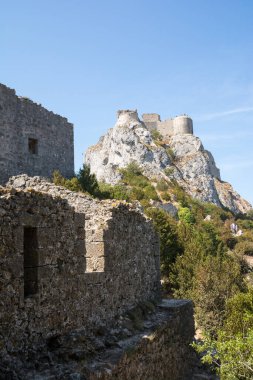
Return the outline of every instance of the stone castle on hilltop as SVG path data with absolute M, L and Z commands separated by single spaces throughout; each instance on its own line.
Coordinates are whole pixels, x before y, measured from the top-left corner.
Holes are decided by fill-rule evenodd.
M 200 139 L 193 134 L 193 123 L 191 118 L 186 115 L 178 116 L 173 119 L 161 121 L 159 114 L 144 114 L 142 121 L 138 116 L 137 110 L 120 110 L 117 114 L 117 120 L 114 128 L 108 130 L 106 134 L 100 138 L 97 144 L 88 148 L 85 155 L 85 163 L 90 166 L 91 172 L 95 174 L 99 181 L 103 181 L 110 184 L 117 184 L 122 178 L 121 169 L 125 167 L 132 162 L 138 163 L 144 175 L 152 181 L 162 179 L 168 182 L 174 179 L 191 196 L 203 202 L 209 202 L 229 209 L 236 214 L 241 213 L 246 213 L 253 207 L 235 191 L 230 184 L 221 180 L 220 172 L 211 153 L 205 149 Z M 155 128 L 162 136 L 161 142 L 157 140 L 152 132 Z
M 116 125 L 125 125 L 129 124 L 130 126 L 141 122 L 143 126 L 149 130 L 149 131 L 156 130 L 166 139 L 172 137 L 172 136 L 189 134 L 193 135 L 193 121 L 189 116 L 185 115 L 178 116 L 174 118 L 168 119 L 161 121 L 160 115 L 155 113 L 146 113 L 142 115 L 142 122 L 139 118 L 137 110 L 119 110 L 117 113 L 117 120 Z
M 25 97 L 18 97 L 14 90 L 0 84 L 0 184 L 4 184 L 11 176 L 25 173 L 31 176 L 38 175 L 44 177 L 51 177 L 54 170 L 59 170 L 66 177 L 70 177 L 74 175 L 74 156 L 73 125 L 65 118 L 55 114 L 49 111 Z
M 153 113 L 147 113 L 142 115 L 143 121 L 148 130 L 156 129 L 166 138 L 175 135 L 189 134 L 193 134 L 193 121 L 189 116 L 185 115 L 178 116 L 174 118 L 161 121 L 159 114 Z

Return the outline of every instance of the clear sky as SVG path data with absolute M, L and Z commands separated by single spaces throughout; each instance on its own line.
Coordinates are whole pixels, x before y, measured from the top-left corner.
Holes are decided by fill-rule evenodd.
M 0 82 L 16 89 L 17 95 L 26 96 L 53 111 L 67 117 L 75 126 L 75 159 L 76 171 L 82 164 L 82 153 L 89 146 L 96 143 L 100 136 L 114 125 L 117 109 L 138 109 L 139 114 L 156 112 L 166 119 L 186 112 L 193 118 L 195 134 L 201 138 L 205 148 L 211 151 L 221 172 L 223 180 L 231 182 L 235 189 L 253 203 L 253 149 L 253 0 L 51 0 L 0 0 Z

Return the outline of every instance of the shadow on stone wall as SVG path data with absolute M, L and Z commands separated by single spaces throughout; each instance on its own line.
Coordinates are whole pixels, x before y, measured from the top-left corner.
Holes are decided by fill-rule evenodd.
M 2 189 L 0 201 L 1 225 L 0 235 L 1 291 L 1 356 L 18 355 L 22 352 L 24 359 L 31 352 L 43 347 L 48 339 L 65 334 L 73 330 L 85 327 L 88 332 L 111 323 L 114 317 L 123 313 L 141 301 L 159 296 L 159 243 L 152 226 L 141 214 L 130 210 L 127 206 L 119 206 L 110 210 L 110 217 L 105 216 L 105 207 L 93 211 L 97 221 L 101 214 L 101 222 L 98 227 L 85 212 L 76 212 L 66 200 L 28 189 L 24 191 Z M 91 263 L 99 263 L 95 272 L 91 270 Z M 28 290 L 24 295 L 24 283 Z M 33 252 L 36 257 L 34 261 Z

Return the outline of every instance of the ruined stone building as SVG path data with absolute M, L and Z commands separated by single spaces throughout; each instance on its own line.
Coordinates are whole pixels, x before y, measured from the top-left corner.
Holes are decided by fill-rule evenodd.
M 0 189 L 0 379 L 38 380 L 67 379 L 90 380 L 133 380 L 166 380 L 169 374 L 171 380 L 180 380 L 189 375 L 192 352 L 189 346 L 194 334 L 194 326 L 192 305 L 190 301 L 161 301 L 159 238 L 151 222 L 141 211 L 138 203 L 134 204 L 110 200 L 100 201 L 81 193 L 75 193 L 53 184 L 41 177 L 51 177 L 53 170 L 59 170 L 66 178 L 74 174 L 73 147 L 73 127 L 66 119 L 52 113 L 28 99 L 16 96 L 15 91 L 0 84 L 0 184 L 8 183 Z M 122 113 L 122 119 L 128 115 Z
M 165 138 L 170 137 L 176 135 L 193 134 L 193 124 L 192 120 L 189 116 L 185 115 L 178 116 L 174 118 L 168 119 L 161 121 L 160 115 L 155 113 L 147 113 L 142 115 L 143 121 L 148 130 L 157 129 Z
M 191 303 L 172 303 L 172 307 L 165 304 L 146 326 L 146 332 L 141 332 L 136 338 L 128 318 L 126 327 L 116 330 L 116 319 L 138 305 L 151 301 L 158 302 L 160 298 L 160 261 L 159 240 L 151 222 L 139 211 L 138 206 L 115 201 L 97 201 L 83 194 L 75 193 L 42 180 L 38 177 L 30 178 L 26 175 L 11 178 L 7 187 L 0 188 L 0 213 L 1 217 L 0 240 L 0 289 L 1 293 L 0 312 L 0 362 L 0 378 L 34 379 L 72 379 L 69 374 L 78 371 L 84 376 L 79 379 L 107 379 L 108 367 L 101 369 L 101 355 L 104 354 L 103 366 L 112 361 L 109 379 L 133 379 L 147 380 L 166 379 L 169 370 L 172 379 L 181 379 L 183 374 L 188 371 L 189 344 L 194 332 Z M 59 341 L 63 342 L 60 353 L 57 357 L 60 362 L 54 363 L 54 350 Z M 127 346 L 135 346 L 136 354 L 134 358 L 127 356 Z M 107 328 L 111 329 L 106 339 L 102 337 Z M 92 345 L 88 340 L 93 335 Z M 117 336 L 120 343 L 115 342 Z
M 69 123 L 67 119 L 48 111 L 40 105 L 33 102 L 27 98 L 17 96 L 14 90 L 0 84 L 0 184 L 4 184 L 10 176 L 24 173 L 32 176 L 37 175 L 45 177 L 51 177 L 53 170 L 59 170 L 65 177 L 71 177 L 74 173 L 74 156 L 73 133 L 73 125 Z

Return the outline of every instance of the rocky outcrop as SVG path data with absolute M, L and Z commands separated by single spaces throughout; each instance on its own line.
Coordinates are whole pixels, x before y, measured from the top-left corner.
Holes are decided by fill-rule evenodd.
M 120 168 L 126 167 L 129 163 L 134 161 L 138 163 L 147 177 L 151 179 L 156 178 L 169 180 L 173 178 L 193 197 L 204 202 L 210 202 L 228 208 L 235 213 L 245 213 L 251 209 L 251 205 L 233 190 L 232 186 L 221 181 L 219 169 L 217 168 L 213 157 L 211 153 L 205 150 L 199 138 L 191 134 L 174 135 L 168 138 L 164 141 L 155 141 L 152 137 L 151 133 L 145 126 L 143 122 L 139 120 L 137 111 L 131 111 L 127 110 L 118 112 L 118 119 L 114 128 L 110 129 L 105 136 L 101 137 L 98 143 L 87 150 L 85 157 L 85 163 L 90 165 L 91 172 L 96 174 L 98 180 L 113 184 L 116 184 L 121 178 Z
M 86 163 L 90 165 L 92 173 L 95 173 L 98 179 L 105 182 L 115 184 L 120 180 L 121 175 L 118 169 L 127 166 L 128 163 L 135 161 L 139 163 L 144 170 L 145 174 L 151 176 L 159 176 L 165 168 L 172 163 L 164 148 L 156 145 L 152 138 L 150 133 L 140 121 L 138 118 L 137 111 L 119 111 L 118 116 L 118 120 L 114 128 L 110 129 L 106 135 L 100 138 L 98 144 L 89 148 L 86 154 Z

